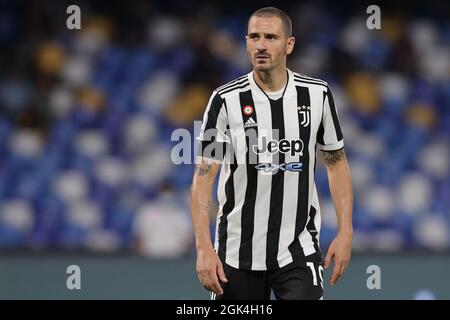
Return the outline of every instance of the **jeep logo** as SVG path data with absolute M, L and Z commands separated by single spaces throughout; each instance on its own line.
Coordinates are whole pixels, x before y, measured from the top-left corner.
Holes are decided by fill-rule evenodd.
M 302 157 L 304 145 L 302 140 L 298 139 L 299 140 L 291 140 L 283 139 L 279 141 L 277 140 L 271 140 L 267 142 L 266 137 L 262 137 L 262 148 L 259 148 L 259 146 L 255 145 L 252 146 L 254 152 L 257 154 L 265 153 L 267 151 L 272 154 L 279 152 L 284 153 L 290 153 L 291 156 L 295 156 L 296 153 L 299 153 Z

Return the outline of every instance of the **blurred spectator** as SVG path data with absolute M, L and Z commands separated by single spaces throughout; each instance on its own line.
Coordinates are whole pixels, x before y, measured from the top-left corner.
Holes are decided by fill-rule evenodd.
M 190 253 L 193 238 L 192 237 L 193 233 L 188 208 L 180 206 L 178 196 L 173 190 L 165 189 L 159 193 L 158 200 L 155 200 L 151 203 L 144 203 L 139 209 L 136 214 L 134 229 L 134 234 L 136 241 L 136 248 L 138 252 L 145 256 L 157 258 L 172 258 L 182 256 Z

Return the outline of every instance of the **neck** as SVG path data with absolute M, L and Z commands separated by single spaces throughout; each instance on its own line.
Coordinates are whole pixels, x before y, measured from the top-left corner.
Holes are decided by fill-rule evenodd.
M 287 80 L 287 76 L 286 67 L 281 68 L 269 71 L 258 71 L 254 69 L 254 78 L 259 87 L 264 91 L 272 91 L 270 92 L 281 90 L 286 84 Z

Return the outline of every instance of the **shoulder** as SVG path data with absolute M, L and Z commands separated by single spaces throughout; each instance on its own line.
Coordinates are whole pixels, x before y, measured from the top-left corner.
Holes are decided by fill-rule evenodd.
M 306 75 L 300 73 L 294 72 L 292 72 L 294 77 L 294 83 L 297 85 L 315 85 L 323 87 L 325 90 L 329 90 L 329 86 L 327 82 L 321 79 L 310 77 Z
M 235 94 L 240 92 L 244 89 L 247 89 L 250 85 L 248 78 L 248 74 L 246 74 L 233 80 L 219 87 L 214 90 L 214 95 L 216 95 L 223 99 L 227 96 Z
M 247 90 L 249 87 L 248 73 L 235 79 L 225 84 L 214 89 L 211 96 L 209 104 L 213 110 L 220 111 L 220 110 L 224 104 L 225 99 L 235 94 L 237 94 L 243 90 Z

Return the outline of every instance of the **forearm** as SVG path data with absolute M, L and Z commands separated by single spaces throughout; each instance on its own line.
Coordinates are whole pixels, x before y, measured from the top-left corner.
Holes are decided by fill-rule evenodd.
M 212 192 L 214 180 L 219 164 L 214 164 L 202 163 L 196 165 L 191 191 L 191 212 L 195 235 L 196 246 L 197 250 L 202 249 L 212 249 L 209 214 L 212 204 Z
M 345 157 L 344 149 L 342 149 L 333 154 L 327 153 L 325 163 L 326 161 L 330 191 L 335 208 L 338 222 L 339 233 L 344 234 L 351 235 L 353 231 L 352 224 L 353 196 L 351 176 L 348 163 Z
M 199 249 L 203 248 L 207 249 L 212 248 L 210 229 L 209 212 L 209 208 L 212 202 L 211 197 L 211 190 L 207 190 L 210 189 L 200 184 L 202 183 L 194 183 L 192 187 L 191 204 L 192 219 L 195 233 L 196 248 Z

